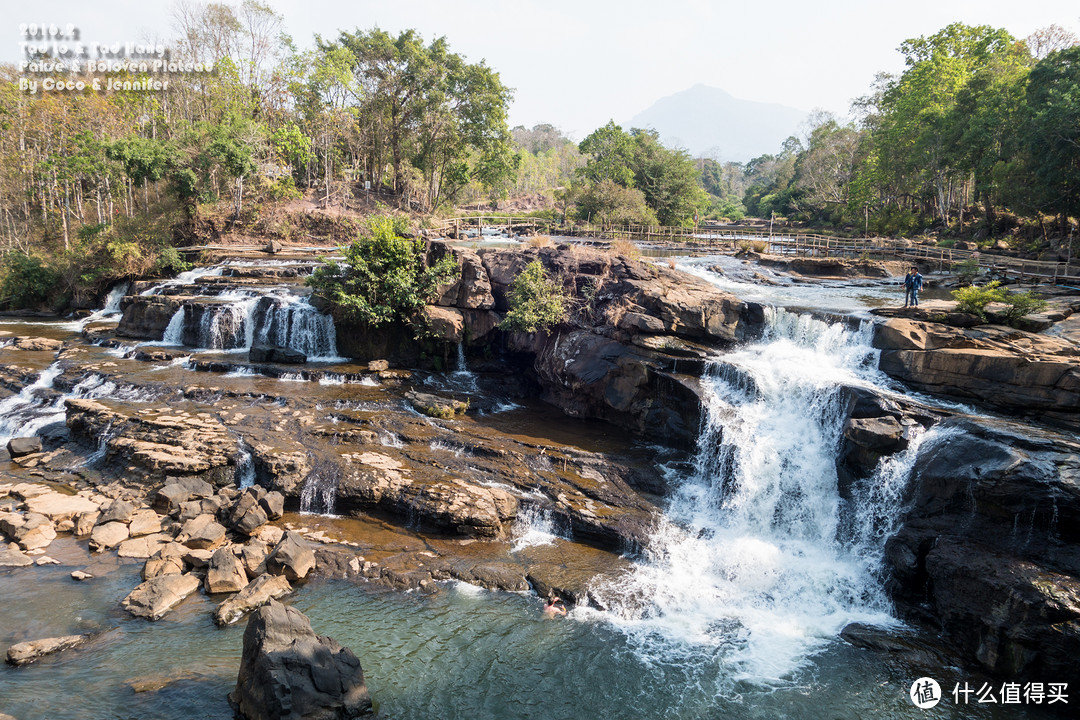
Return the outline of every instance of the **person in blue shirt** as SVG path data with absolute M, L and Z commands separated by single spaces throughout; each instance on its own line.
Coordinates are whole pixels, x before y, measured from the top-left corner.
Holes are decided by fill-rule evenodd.
M 904 280 L 905 292 L 905 308 L 910 305 L 919 306 L 918 298 L 918 294 L 924 283 L 924 278 L 918 271 L 917 267 L 911 267 Z

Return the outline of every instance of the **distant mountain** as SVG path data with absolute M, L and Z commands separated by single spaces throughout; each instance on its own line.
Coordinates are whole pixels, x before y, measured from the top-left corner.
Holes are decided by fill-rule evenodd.
M 808 113 L 784 105 L 741 100 L 720 89 L 699 84 L 683 91 L 663 98 L 630 120 L 630 127 L 652 128 L 658 131 L 664 144 L 684 148 L 696 157 L 716 152 L 721 160 L 744 162 L 765 153 L 778 153 L 784 140 L 795 133 Z

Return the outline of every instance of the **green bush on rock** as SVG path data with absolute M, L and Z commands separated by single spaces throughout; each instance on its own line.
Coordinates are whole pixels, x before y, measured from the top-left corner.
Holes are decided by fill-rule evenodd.
M 996 302 L 1004 302 L 1007 290 L 1001 287 L 1000 281 L 993 281 L 983 286 L 972 285 L 952 291 L 952 295 L 957 302 L 957 311 L 977 315 L 984 323 L 987 319 L 985 309 L 987 305 Z
M 567 313 L 567 298 L 564 289 L 553 281 L 547 278 L 545 271 L 539 260 L 534 260 L 512 281 L 509 294 L 509 311 L 499 327 L 505 330 L 527 332 L 545 331 L 564 320 Z
M 308 282 L 343 317 L 374 328 L 395 321 L 401 321 L 418 328 L 418 311 L 437 297 L 439 286 L 448 283 L 458 275 L 459 269 L 454 256 L 446 255 L 430 266 L 426 262 L 424 240 L 403 237 L 406 228 L 402 220 L 383 215 L 370 218 L 367 223 L 372 237 L 355 240 L 344 252 L 344 263 L 332 261 L 316 270 Z

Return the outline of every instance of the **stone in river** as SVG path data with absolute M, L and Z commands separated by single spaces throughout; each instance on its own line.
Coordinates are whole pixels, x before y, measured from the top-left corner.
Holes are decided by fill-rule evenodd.
M 85 635 L 72 635 L 67 636 L 48 638 L 15 644 L 8 649 L 6 658 L 8 663 L 16 666 L 23 665 L 33 662 L 45 656 L 78 646 L 86 641 L 89 636 Z
M 42 451 L 42 446 L 41 437 L 29 437 L 13 438 L 7 442 L 7 449 L 11 458 L 17 458 Z
M 241 591 L 248 583 L 248 578 L 243 564 L 230 547 L 224 547 L 217 550 L 213 555 L 208 566 L 205 582 L 205 588 L 208 593 L 229 593 Z
M 228 697 L 238 717 L 247 720 L 270 718 L 301 720 L 305 718 L 345 719 L 361 717 L 373 711 L 360 662 L 353 653 L 330 638 L 315 635 L 308 619 L 300 611 L 272 600 L 252 615 L 244 634 L 243 650 L 236 688 Z
M 129 538 L 129 531 L 126 524 L 119 522 L 109 522 L 111 523 L 97 525 L 93 530 L 90 537 L 90 546 L 92 550 L 99 552 L 116 547 Z
M 192 574 L 166 574 L 157 576 L 140 584 L 121 602 L 121 606 L 133 615 L 151 620 L 158 620 L 166 614 L 188 596 L 197 590 L 200 584 L 199 578 Z
M 234 623 L 246 613 L 261 606 L 270 600 L 279 598 L 291 591 L 291 586 L 286 577 L 266 574 L 254 579 L 238 593 L 222 603 L 214 612 L 214 621 L 219 625 L 225 625 Z
M 274 574 L 283 575 L 293 582 L 304 578 L 315 565 L 315 556 L 308 543 L 297 532 L 288 531 L 266 561 L 268 571 Z

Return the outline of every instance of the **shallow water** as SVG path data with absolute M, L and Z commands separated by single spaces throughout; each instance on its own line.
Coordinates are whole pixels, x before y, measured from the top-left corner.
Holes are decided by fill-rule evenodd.
M 619 630 L 593 611 L 574 610 L 569 618 L 545 619 L 537 597 L 489 592 L 462 584 L 448 585 L 432 597 L 378 590 L 346 582 L 311 582 L 286 600 L 308 615 L 316 632 L 334 637 L 361 658 L 370 691 L 382 718 L 593 720 L 597 718 L 805 718 L 925 717 L 906 698 L 911 677 L 878 661 L 876 656 L 835 641 L 826 645 L 805 668 L 783 681 L 766 686 L 731 680 L 723 660 L 699 647 L 672 645 L 666 657 L 642 655 Z M 234 686 L 242 646 L 243 624 L 217 629 L 210 620 L 211 601 L 202 595 L 192 596 L 172 615 L 156 623 L 132 618 L 118 608 L 118 602 L 138 581 L 136 564 L 122 564 L 110 573 L 79 584 L 67 577 L 72 569 L 94 563 L 74 541 L 61 538 L 49 551 L 67 565 L 0 571 L 0 647 L 22 640 L 75 632 L 105 631 L 89 645 L 22 668 L 0 667 L 0 710 L 20 719 L 89 720 L 121 718 L 200 719 L 232 717 L 225 696 Z M 934 711 L 936 717 L 1038 717 L 1013 710 L 1006 713 L 971 706 L 962 712 L 948 701 Z M 162 689 L 136 693 L 129 683 L 166 684 Z

